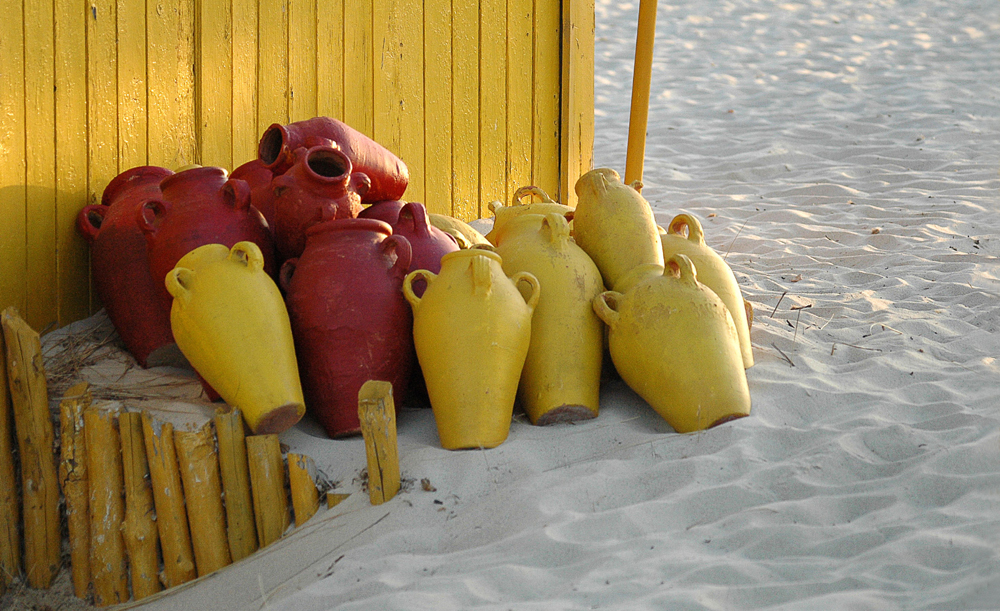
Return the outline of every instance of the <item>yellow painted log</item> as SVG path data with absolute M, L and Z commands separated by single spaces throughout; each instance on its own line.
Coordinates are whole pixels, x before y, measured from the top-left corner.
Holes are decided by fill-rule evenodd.
M 285 469 L 283 464 L 278 436 L 273 434 L 246 437 L 246 441 L 257 533 L 261 548 L 266 547 L 281 537 L 290 524 L 288 501 L 285 489 Z
M 220 479 L 218 457 L 215 451 L 215 440 L 211 423 L 207 424 L 196 431 L 174 431 L 179 466 L 182 478 L 193 547 L 198 575 L 206 575 L 231 563 L 222 498 L 222 487 Z
M 84 429 L 87 457 L 87 469 L 89 493 L 91 558 L 91 575 L 94 587 L 95 606 L 105 606 L 126 601 L 129 597 L 125 550 L 121 527 L 125 516 L 123 496 L 123 474 L 120 439 L 116 426 L 117 410 L 106 405 L 100 406 L 95 404 L 84 411 Z
M 657 0 L 640 0 L 634 66 L 625 175 L 624 183 L 629 184 L 642 180 L 645 148 L 648 111 L 657 4 Z
M 39 337 L 17 313 L 14 308 L 8 308 L 0 315 L 5 339 L 8 374 L 20 460 L 22 489 L 24 532 L 24 566 L 29 586 L 36 588 L 48 588 L 59 569 L 61 540 L 59 509 L 59 490 L 56 463 L 53 450 L 54 430 L 48 404 L 48 394 Z
M 220 468 L 225 500 L 228 540 L 231 557 L 234 563 L 258 550 L 258 539 L 255 522 L 242 415 L 237 408 L 227 412 L 221 409 L 216 412 L 215 421 Z
M 196 578 L 196 570 L 185 509 L 181 478 L 177 463 L 172 424 L 160 422 L 145 411 L 142 415 L 144 440 L 150 472 L 163 560 L 163 575 L 160 580 L 169 588 Z
M 154 501 L 142 425 L 142 415 L 136 412 L 126 412 L 119 415 L 119 432 L 121 441 L 125 496 L 125 518 L 121 528 L 129 560 L 133 598 L 138 601 L 162 590 L 159 578 L 159 542 L 155 519 Z
M 14 455 L 14 424 L 7 372 L 6 359 L 6 350 L 3 331 L 0 329 L 0 596 L 11 581 L 21 573 L 21 549 L 19 528 L 21 508 L 20 489 L 17 483 Z
M 289 482 L 296 527 L 300 526 L 310 519 L 318 510 L 319 498 L 313 474 L 315 469 L 313 461 L 310 457 L 304 455 L 289 453 L 288 459 Z
M 351 494 L 344 493 L 340 493 L 328 492 L 326 496 L 326 500 L 328 508 L 331 508 L 339 504 L 348 498 Z
M 370 380 L 363 385 L 359 392 L 359 417 L 366 450 L 368 471 L 368 485 L 370 500 L 373 505 L 379 505 L 393 498 L 400 488 L 400 473 L 398 456 L 395 408 L 392 393 L 392 387 L 389 382 Z
M 88 383 L 80 382 L 69 389 L 60 403 L 60 443 L 61 451 L 59 467 L 59 478 L 65 502 L 65 509 L 70 547 L 70 557 L 74 594 L 80 598 L 86 597 L 91 582 L 90 551 L 89 487 L 83 413 L 92 404 Z

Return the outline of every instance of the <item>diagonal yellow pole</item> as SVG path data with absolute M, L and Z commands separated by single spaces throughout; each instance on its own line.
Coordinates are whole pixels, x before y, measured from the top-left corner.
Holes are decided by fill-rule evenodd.
M 625 175 L 624 183 L 629 184 L 642 179 L 645 148 L 654 40 L 657 4 L 657 0 L 640 0 L 638 21 L 631 104 Z

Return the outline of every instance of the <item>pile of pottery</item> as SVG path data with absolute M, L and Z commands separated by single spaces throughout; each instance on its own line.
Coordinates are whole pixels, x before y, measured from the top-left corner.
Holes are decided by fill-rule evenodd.
M 486 237 L 452 216 L 429 214 L 421 203 L 402 201 L 408 181 L 407 167 L 390 151 L 338 120 L 319 117 L 287 125 L 272 125 L 261 137 L 257 158 L 233 170 L 196 166 L 176 172 L 148 165 L 128 170 L 109 183 L 101 204 L 82 209 L 77 226 L 92 244 L 92 270 L 96 291 L 129 351 L 143 367 L 191 363 L 209 395 L 240 409 L 253 433 L 279 433 L 296 423 L 307 409 L 332 437 L 359 433 L 358 391 L 367 380 L 389 381 L 396 397 L 405 398 L 412 378 L 424 385 L 444 448 L 492 448 L 507 439 L 516 397 L 536 425 L 593 418 L 598 415 L 601 366 L 606 346 L 621 377 L 680 432 L 702 429 L 750 412 L 744 367 L 753 364 L 742 297 L 728 266 L 705 245 L 697 219 L 680 214 L 665 231 L 656 226 L 647 202 L 611 170 L 593 170 L 575 186 L 581 199 L 576 210 L 558 203 L 533 186 L 519 189 L 510 207 L 494 202 L 495 227 Z

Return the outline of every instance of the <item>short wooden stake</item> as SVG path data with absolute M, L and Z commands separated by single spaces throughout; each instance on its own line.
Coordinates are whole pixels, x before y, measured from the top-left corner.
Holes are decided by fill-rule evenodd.
M 258 550 L 258 540 L 254 515 L 246 448 L 243 419 L 238 409 L 227 411 L 220 408 L 216 413 L 215 422 L 220 468 L 225 501 L 228 540 L 231 557 L 234 563 Z
M 21 573 L 21 551 L 19 527 L 20 519 L 20 495 L 14 458 L 14 424 L 6 361 L 6 347 L 2 330 L 0 330 L 0 596 L 13 579 Z
M 5 309 L 0 317 L 5 338 L 8 376 L 18 442 L 21 471 L 24 531 L 24 566 L 29 586 L 36 588 L 48 588 L 59 570 L 61 543 L 59 505 L 59 489 L 56 462 L 53 449 L 54 429 L 48 403 L 48 396 L 39 336 L 17 313 L 16 308 Z
M 206 575 L 231 563 L 222 498 L 222 488 L 219 470 L 218 456 L 215 451 L 215 439 L 212 425 L 209 421 L 197 431 L 175 431 L 174 436 L 180 470 L 182 478 L 193 547 L 198 575 Z
M 382 381 L 369 380 L 359 390 L 359 417 L 367 455 L 369 495 L 372 505 L 379 505 L 393 498 L 399 489 L 400 482 L 395 411 L 391 383 Z
M 95 604 L 100 607 L 127 601 L 129 596 L 124 543 L 121 528 L 124 518 L 123 477 L 120 439 L 116 424 L 117 410 L 103 406 L 93 405 L 84 411 L 84 428 L 87 457 L 87 471 L 90 491 L 89 500 L 91 523 L 90 537 L 91 543 L 91 567 Z
M 87 382 L 81 382 L 69 388 L 60 404 L 60 439 L 61 453 L 59 467 L 59 478 L 64 497 L 70 547 L 70 557 L 74 594 L 81 599 L 86 597 L 91 582 L 90 553 L 89 483 L 88 477 L 86 445 L 83 414 L 92 402 Z
M 281 537 L 290 524 L 288 503 L 285 487 L 285 468 L 282 460 L 278 436 L 274 434 L 247 436 L 246 441 L 257 532 L 261 549 L 265 547 Z
M 154 501 L 145 446 L 141 413 L 127 412 L 119 415 L 119 428 L 122 450 L 125 496 L 125 518 L 121 528 L 129 560 L 133 599 L 140 600 L 162 590 L 159 576 L 158 534 L 154 517 Z
M 315 468 L 313 460 L 309 457 L 304 455 L 288 453 L 288 462 L 289 480 L 296 527 L 301 526 L 317 512 L 319 504 L 319 497 L 313 474 Z
M 342 493 L 328 492 L 326 497 L 327 507 L 331 508 L 339 504 L 343 501 L 347 499 L 350 495 L 349 493 Z
M 172 424 L 158 421 L 146 412 L 142 413 L 142 421 L 145 447 L 150 470 L 164 569 L 160 581 L 169 588 L 189 581 L 197 577 L 184 503 L 183 490 L 175 452 Z

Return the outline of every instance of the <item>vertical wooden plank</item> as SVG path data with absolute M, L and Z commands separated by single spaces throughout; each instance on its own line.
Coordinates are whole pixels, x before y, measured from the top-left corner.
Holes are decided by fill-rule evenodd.
M 507 31 L 507 0 L 481 0 L 480 6 L 481 20 L 481 35 L 479 60 L 480 92 L 480 202 L 478 217 L 487 212 L 486 206 L 490 201 L 499 200 L 506 203 L 506 155 L 507 133 L 506 115 L 507 73 L 506 45 Z
M 373 122 L 373 80 L 374 76 L 372 31 L 373 23 L 373 0 L 344 0 L 344 70 L 343 74 L 344 108 L 343 121 L 355 129 L 371 137 L 374 133 Z
M 116 5 L 114 0 L 89 0 L 87 6 L 87 94 L 88 108 L 87 113 L 88 139 L 88 204 L 99 204 L 104 188 L 118 174 L 117 93 Z
M 560 202 L 565 199 L 559 188 L 560 139 L 559 135 L 560 109 L 560 83 L 561 79 L 560 58 L 561 38 L 560 34 L 561 18 L 559 1 L 536 4 L 535 23 L 535 54 L 534 65 L 535 81 L 534 122 L 534 142 L 532 182 Z
M 81 6 L 79 0 L 55 0 L 55 101 L 57 128 L 55 133 L 56 145 L 56 212 L 58 260 L 59 324 L 63 325 L 86 317 L 92 311 L 89 280 L 89 247 L 75 229 L 76 217 L 81 208 L 87 204 L 87 131 L 86 22 L 80 15 Z
M 285 467 L 282 458 L 278 436 L 273 434 L 246 437 L 246 443 L 256 524 L 260 548 L 265 547 L 280 538 L 291 523 L 287 496 L 285 490 Z
M 532 101 L 534 94 L 533 71 L 533 0 L 508 0 L 507 29 L 507 54 L 508 58 L 507 73 L 507 188 L 502 203 L 510 205 L 512 196 L 517 189 L 531 184 L 532 164 Z
M 287 0 L 259 0 L 258 41 L 258 134 L 262 134 L 272 123 L 289 123 L 289 117 L 287 93 L 288 89 L 288 10 Z
M 125 500 L 125 515 L 121 528 L 125 546 L 128 555 L 132 594 L 136 601 L 159 592 L 163 588 L 159 579 L 159 541 L 155 519 L 154 499 L 152 490 L 151 477 L 145 445 L 141 414 L 137 412 L 124 412 L 119 415 L 119 433 L 121 442 Z
M 24 21 L 19 18 L 22 13 L 22 0 L 0 0 L 0 13 L 9 17 L 0 21 L 0 79 L 0 137 L 0 223 L 4 227 L 0 234 L 0 260 L 4 261 L 0 269 L 0 307 L 14 306 L 23 312 L 26 307 L 26 285 L 27 253 L 25 239 L 26 212 L 25 207 L 26 191 L 25 182 L 24 49 Z
M 24 102 L 25 124 L 25 149 L 26 217 L 25 236 L 27 244 L 27 303 L 23 314 L 29 325 L 42 331 L 58 321 L 57 302 L 56 234 L 55 213 L 55 156 L 54 39 L 53 6 L 50 1 L 26 2 L 23 15 L 27 43 L 24 48 L 25 66 Z
M 594 34 L 595 28 L 593 0 L 563 0 L 562 107 L 560 179 L 561 201 L 573 207 L 576 203 L 575 184 L 580 175 L 591 169 L 593 154 L 594 126 Z
M 194 94 L 194 41 L 193 0 L 158 0 L 147 5 L 147 18 L 148 130 L 148 163 L 175 169 L 191 163 L 198 163 L 197 144 L 194 132 L 195 121 Z
M 453 175 L 452 144 L 452 7 L 450 2 L 436 2 L 425 7 L 424 18 L 424 156 L 424 202 L 429 212 L 451 215 L 453 195 L 452 185 Z
M 343 120 L 345 99 L 344 90 L 344 0 L 317 0 L 317 115 L 333 117 Z
M 116 10 L 117 50 L 117 91 L 119 167 L 121 171 L 146 164 L 147 150 L 146 67 L 146 16 L 144 3 L 131 0 L 117 0 Z
M 258 539 L 252 502 L 249 471 L 242 415 L 238 409 L 229 411 L 219 408 L 214 419 L 216 430 L 221 477 L 224 491 L 228 540 L 232 560 L 236 562 L 256 551 L 258 547 Z
M 91 582 L 90 551 L 89 484 L 83 414 L 91 404 L 89 385 L 85 382 L 81 382 L 68 389 L 60 403 L 60 438 L 59 480 L 64 499 L 64 512 L 70 549 L 70 561 L 74 594 L 79 598 L 86 598 Z M 0 447 L 0 458 L 4 454 Z
M 14 445 L 15 436 L 13 409 L 7 370 L 6 344 L 2 329 L 0 329 L 0 597 L 5 590 L 21 573 L 22 567 L 20 526 L 21 520 L 21 488 L 17 482 Z M 67 517 L 72 535 L 72 516 L 67 508 Z M 74 576 L 77 568 L 74 563 Z
M 258 50 L 257 39 L 258 15 L 256 3 L 243 0 L 232 3 L 232 72 L 231 76 L 232 90 L 232 116 L 240 118 L 232 124 L 232 145 L 233 165 L 237 166 L 256 158 L 259 138 L 262 131 L 258 129 L 259 122 L 257 110 L 257 62 Z
M 288 37 L 289 93 L 289 120 L 294 121 L 309 119 L 317 116 L 317 13 L 316 0 L 288 0 L 289 22 Z
M 84 411 L 84 432 L 87 455 L 87 466 L 91 528 L 90 532 L 91 550 L 91 576 L 94 588 L 94 599 L 96 607 L 121 603 L 129 599 L 129 593 L 125 547 L 121 527 L 125 516 L 123 472 L 120 438 L 116 423 L 119 410 L 113 403 L 90 407 Z
M 379 17 L 373 21 L 373 35 L 376 67 L 373 91 L 374 125 L 374 139 L 400 157 L 408 167 L 410 178 L 406 193 L 406 200 L 423 202 L 424 161 L 423 140 L 423 52 L 422 2 L 413 0 L 375 0 L 373 13 Z
M 216 0 L 198 2 L 199 18 L 197 49 L 197 77 L 199 81 L 197 103 L 197 126 L 196 130 L 202 164 L 232 169 L 234 165 L 232 145 L 233 129 L 233 69 L 231 35 L 232 31 L 232 0 Z
M 452 103 L 453 119 L 453 200 L 452 215 L 463 220 L 471 220 L 480 217 L 480 197 L 478 181 L 479 171 L 479 13 L 477 3 L 454 2 L 452 6 L 453 14 L 452 44 L 453 54 L 453 99 Z

